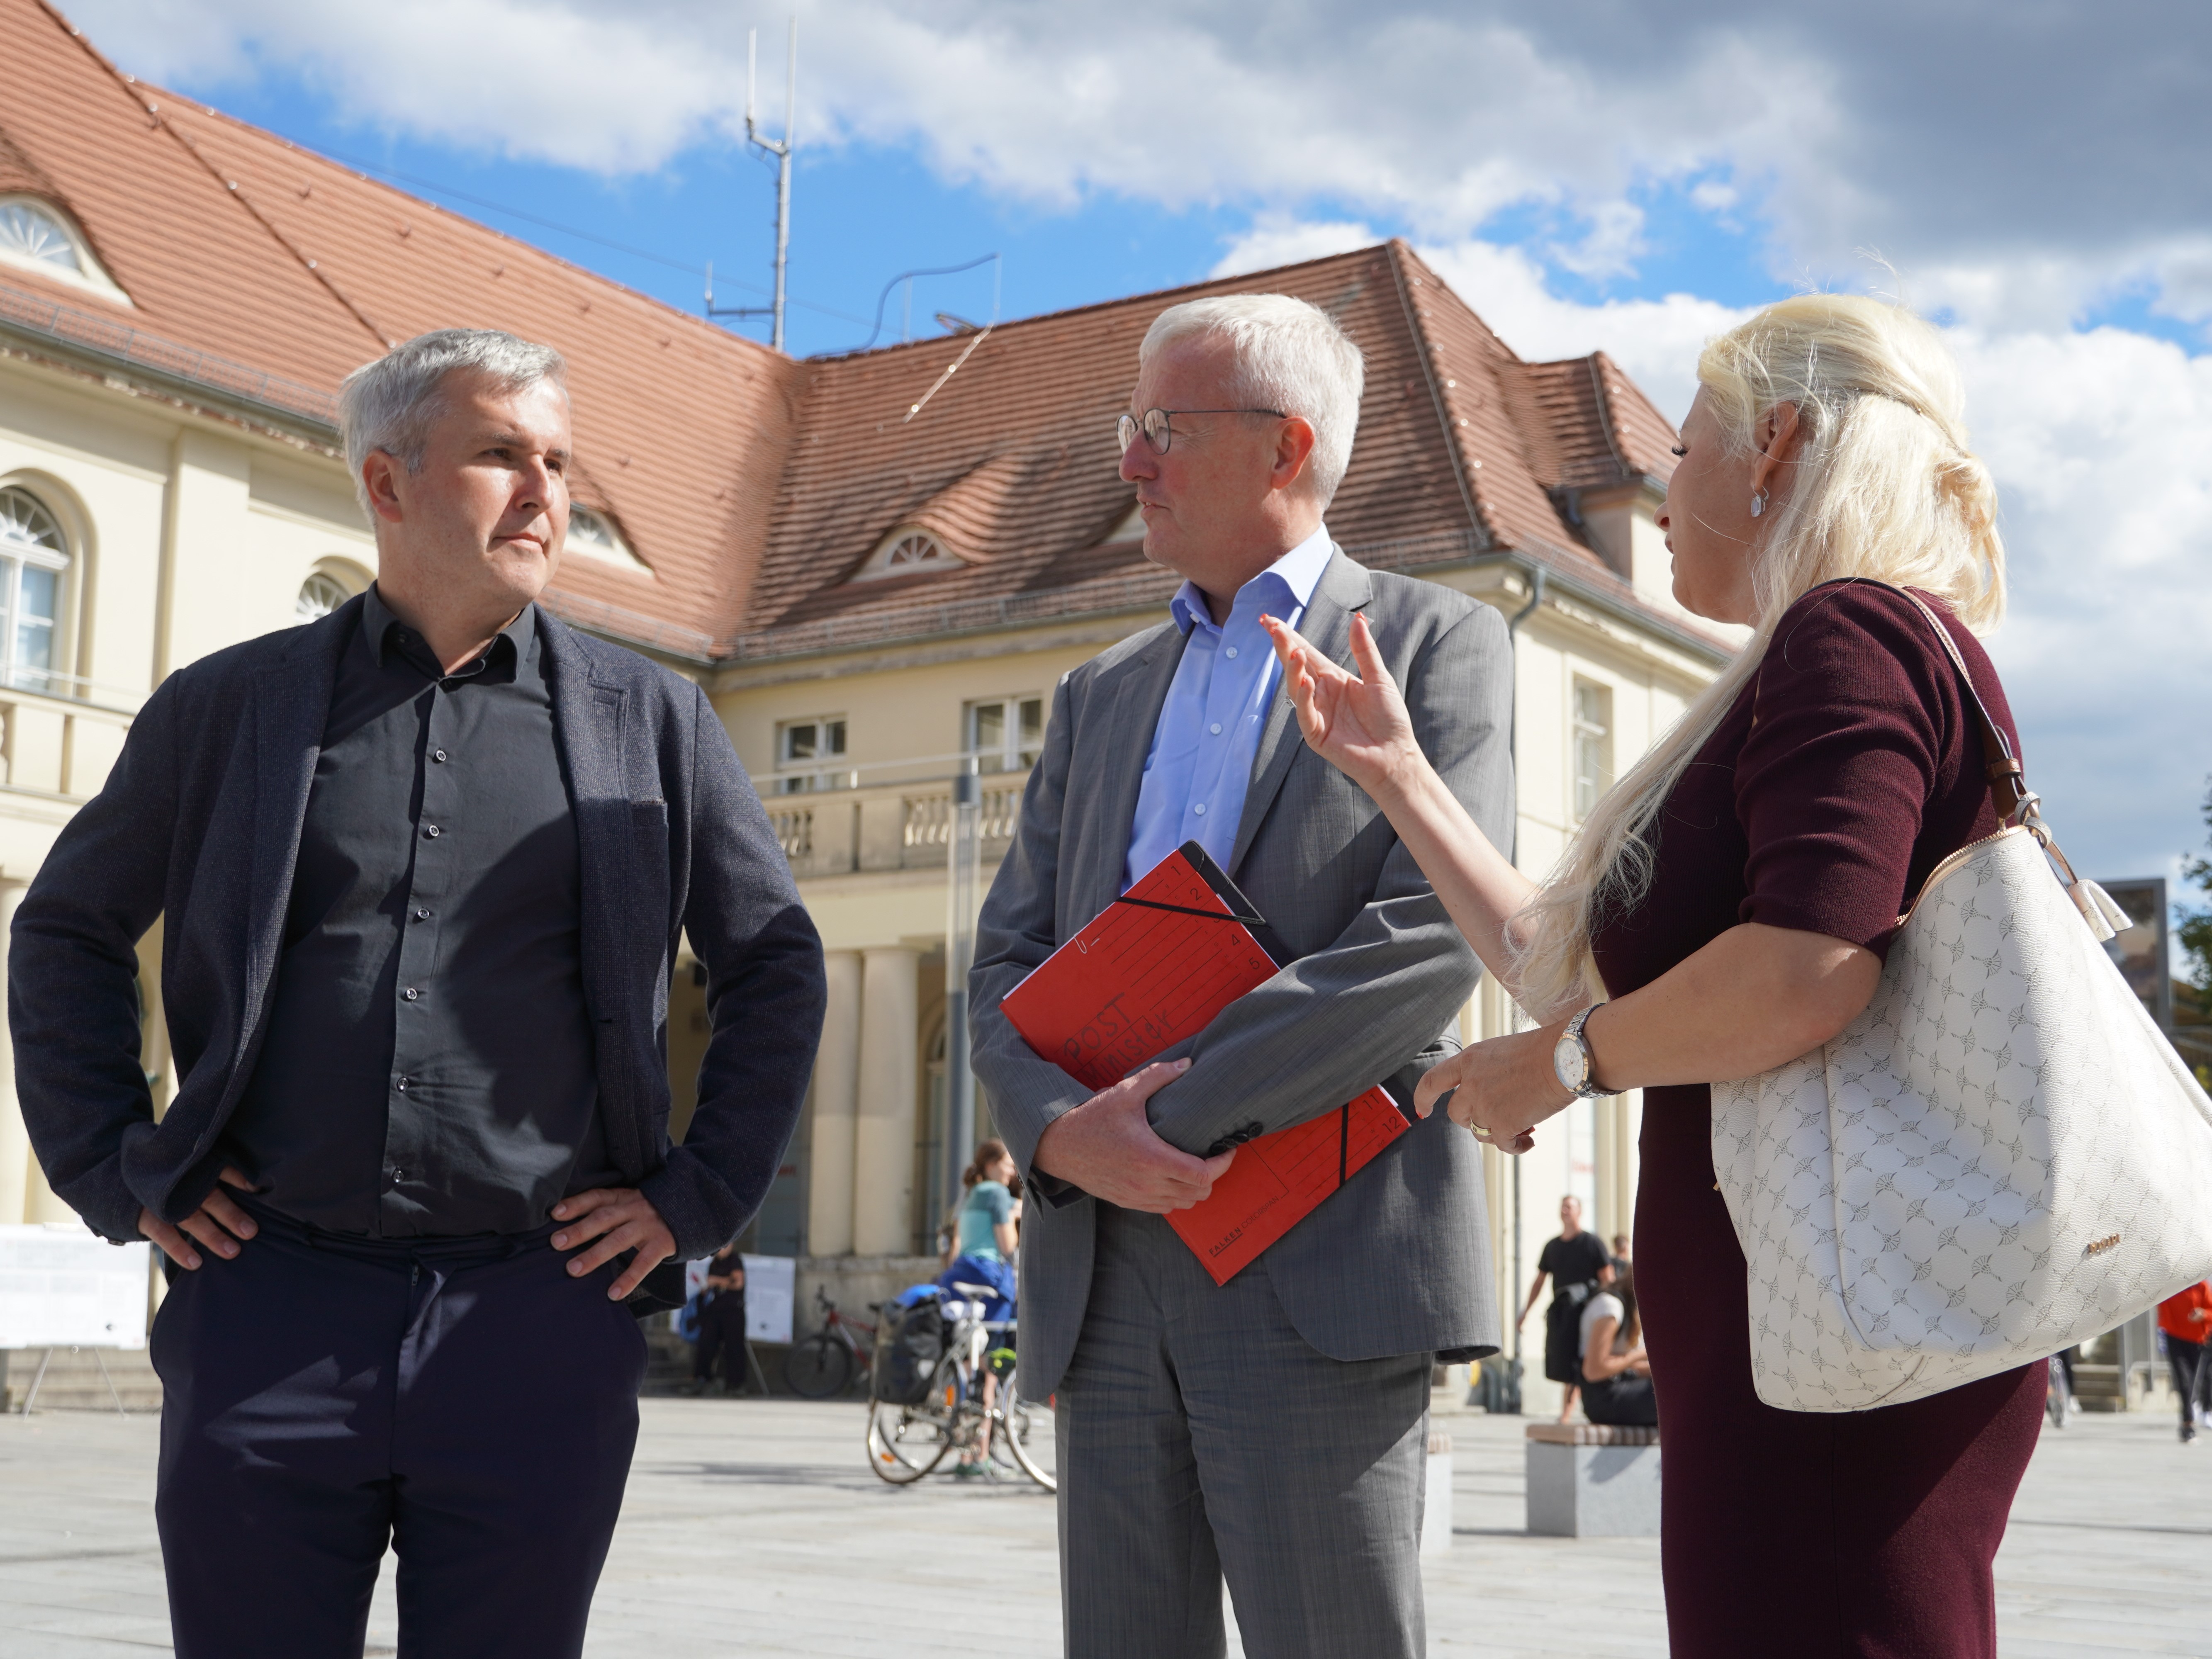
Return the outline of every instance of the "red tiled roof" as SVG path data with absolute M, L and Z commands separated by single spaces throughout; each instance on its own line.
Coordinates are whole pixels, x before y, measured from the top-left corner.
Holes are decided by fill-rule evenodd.
M 607 512 L 653 576 L 571 555 L 556 584 L 583 618 L 609 608 L 652 620 L 702 632 L 701 617 L 735 614 L 767 529 L 766 507 L 793 434 L 788 393 L 800 368 L 784 356 L 181 97 L 123 76 L 42 0 L 0 0 L 0 55 L 15 82 L 48 89 L 0 107 L 0 169 L 40 179 L 13 186 L 54 195 L 76 219 L 132 306 L 111 305 L 71 284 L 7 268 L 0 281 L 85 313 L 107 309 L 145 333 L 325 390 L 393 343 L 441 325 L 493 325 L 556 345 L 570 361 L 580 500 Z
M 494 325 L 556 345 L 569 359 L 580 500 L 611 516 L 651 576 L 571 556 L 553 599 L 574 619 L 629 637 L 673 635 L 691 655 L 750 653 L 776 638 L 854 637 L 1165 597 L 1172 584 L 1131 541 L 1109 542 L 1134 501 L 1117 476 L 1113 425 L 1133 385 L 1138 341 L 1161 308 L 1205 294 L 1278 290 L 1306 298 L 1334 315 L 1366 353 L 1366 391 L 1352 466 L 1328 514 L 1332 532 L 1355 548 L 1398 547 L 1395 562 L 1514 548 L 1633 599 L 1581 540 L 1566 492 L 1669 472 L 1673 429 L 1603 355 L 1557 363 L 1523 363 L 1402 243 L 1002 325 L 991 331 L 800 363 L 205 107 L 121 76 L 42 0 L 0 0 L 0 51 L 15 82 L 50 89 L 0 109 L 0 187 L 52 196 L 76 218 L 131 307 L 9 267 L 0 284 L 86 313 L 106 311 L 157 342 L 324 392 L 390 343 L 440 325 Z M 927 528 L 960 557 L 954 569 L 849 581 L 890 531 Z M 3 293 L 0 316 L 27 314 Z
M 865 635 L 871 619 L 927 605 L 972 612 L 981 601 L 1018 601 L 1073 585 L 1146 578 L 1171 586 L 1133 541 L 1105 543 L 1133 507 L 1133 491 L 1118 478 L 1113 427 L 1135 383 L 1137 343 L 1165 306 L 1216 294 L 1276 290 L 1306 299 L 1334 316 L 1365 354 L 1366 388 L 1352 464 L 1328 516 L 1338 540 L 1358 547 L 1429 539 L 1453 546 L 1540 550 L 1602 581 L 1612 573 L 1585 545 L 1556 492 L 1670 472 L 1673 430 L 1602 355 L 1553 364 L 1524 364 L 1401 241 L 1347 254 L 1002 325 L 983 339 L 948 337 L 805 364 L 799 438 L 772 515 L 774 524 L 744 615 L 729 620 L 747 635 L 836 621 L 848 637 Z M 848 579 L 888 533 L 908 526 L 932 530 L 967 563 L 961 568 L 853 583 Z M 961 368 L 911 420 L 906 411 L 965 352 Z

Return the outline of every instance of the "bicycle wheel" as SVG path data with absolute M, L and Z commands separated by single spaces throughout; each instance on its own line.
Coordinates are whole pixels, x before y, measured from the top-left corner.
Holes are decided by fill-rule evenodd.
M 933 1470 L 954 1444 L 959 1401 L 958 1376 L 951 1359 L 941 1360 L 933 1376 L 929 1392 L 918 1403 L 908 1405 L 871 1400 L 866 1438 L 870 1466 L 879 1478 L 892 1485 L 909 1484 Z
M 1053 1415 L 1049 1407 L 1024 1399 L 1019 1393 L 1018 1370 L 1001 1380 L 998 1414 L 1000 1420 L 994 1432 L 993 1454 L 1000 1456 L 1002 1445 L 1022 1472 L 1048 1492 L 1057 1492 L 1056 1474 L 1040 1461 L 1034 1448 L 1052 1438 L 1054 1432 Z
M 784 1366 L 784 1379 L 795 1395 L 811 1400 L 829 1399 L 840 1394 L 848 1387 L 853 1372 L 850 1350 L 826 1332 L 817 1334 L 793 1346 L 787 1356 Z

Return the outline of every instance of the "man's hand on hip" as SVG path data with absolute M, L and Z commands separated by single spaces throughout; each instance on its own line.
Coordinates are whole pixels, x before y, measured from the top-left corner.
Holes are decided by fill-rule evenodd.
M 250 1192 L 253 1184 L 238 1169 L 226 1166 L 220 1173 L 219 1183 L 198 1208 L 178 1224 L 161 1220 L 149 1207 L 142 1207 L 138 1223 L 141 1234 L 158 1246 L 168 1256 L 187 1270 L 197 1270 L 202 1264 L 202 1256 L 193 1246 L 194 1239 L 225 1259 L 237 1256 L 241 1241 L 252 1238 L 258 1229 L 255 1221 L 222 1191 L 222 1183 Z
M 583 1277 L 627 1249 L 636 1251 L 631 1264 L 610 1286 L 609 1298 L 620 1301 L 635 1291 L 653 1267 L 676 1253 L 672 1233 L 651 1201 L 635 1188 L 595 1188 L 569 1196 L 555 1206 L 551 1212 L 555 1220 L 576 1223 L 553 1236 L 550 1242 L 556 1249 L 567 1250 L 596 1239 L 597 1243 L 568 1264 L 571 1276 Z
M 1205 1200 L 1235 1156 L 1235 1148 L 1206 1160 L 1184 1152 L 1162 1139 L 1151 1127 L 1145 1105 L 1150 1096 L 1188 1071 L 1189 1060 L 1151 1065 L 1066 1112 L 1048 1125 L 1039 1139 L 1034 1160 L 1036 1168 L 1102 1200 L 1128 1209 L 1159 1214 L 1188 1208 Z

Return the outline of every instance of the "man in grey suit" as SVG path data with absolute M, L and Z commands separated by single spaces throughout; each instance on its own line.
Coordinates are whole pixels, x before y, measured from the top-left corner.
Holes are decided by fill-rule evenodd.
M 1479 1148 L 1441 1112 L 1423 1120 L 1227 1285 L 1218 1287 L 1164 1218 L 1204 1198 L 1243 1140 L 1319 1116 L 1382 1080 L 1408 1101 L 1419 1075 L 1457 1046 L 1446 1033 L 1479 980 L 1477 961 L 1374 803 L 1304 745 L 1260 617 L 1280 617 L 1334 659 L 1349 662 L 1351 617 L 1364 612 L 1406 697 L 1424 748 L 1469 811 L 1501 845 L 1511 822 L 1510 646 L 1498 613 L 1441 586 L 1363 568 L 1330 541 L 1322 515 L 1348 463 L 1363 376 L 1358 349 L 1316 308 L 1279 295 L 1194 301 L 1162 313 L 1144 339 L 1121 465 L 1143 508 L 1147 556 L 1186 576 L 1170 622 L 1127 640 L 1061 679 L 1014 844 L 983 908 L 973 985 L 975 1066 L 1033 1192 L 1024 1226 L 1022 1379 L 1025 1394 L 1056 1393 L 1064 1626 L 1070 1656 L 1197 1659 L 1224 1651 L 1220 1586 L 1225 1574 L 1249 1654 L 1413 1656 L 1425 1650 L 1418 1558 L 1431 1359 L 1496 1351 Z M 1296 959 L 1158 1063 L 1095 1096 L 1030 1050 L 998 1010 L 1011 988 L 1161 858 L 1189 838 L 1200 841 L 1239 884 Z

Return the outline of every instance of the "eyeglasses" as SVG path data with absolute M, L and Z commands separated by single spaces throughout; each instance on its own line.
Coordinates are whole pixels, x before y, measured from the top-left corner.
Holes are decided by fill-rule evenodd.
M 1170 417 L 1176 415 L 1253 414 L 1287 419 L 1285 410 L 1255 408 L 1169 410 L 1154 407 L 1146 411 L 1141 418 L 1125 414 L 1119 417 L 1116 429 L 1120 452 L 1125 454 L 1140 431 L 1153 453 L 1164 455 L 1170 452 L 1172 436 Z

